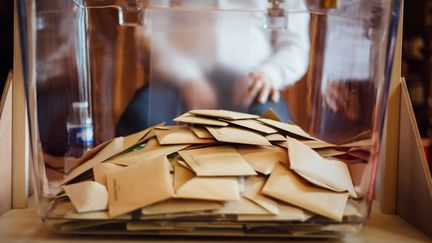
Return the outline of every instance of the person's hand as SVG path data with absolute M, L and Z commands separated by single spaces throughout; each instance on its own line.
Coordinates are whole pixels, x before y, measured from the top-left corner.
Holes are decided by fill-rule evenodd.
M 216 109 L 218 105 L 218 99 L 216 93 L 214 89 L 207 80 L 193 80 L 184 84 L 180 87 L 181 93 L 185 103 L 186 103 L 187 109 Z
M 360 109 L 359 98 L 357 89 L 350 89 L 350 88 L 347 82 L 330 82 L 327 86 L 324 94 L 324 98 L 325 104 L 329 107 L 332 112 L 336 113 L 341 114 L 349 120 L 355 121 L 359 119 L 360 115 Z
M 248 91 L 246 96 L 242 102 L 245 107 L 249 106 L 254 100 L 262 104 L 266 103 L 269 100 L 276 103 L 279 102 L 280 97 L 280 93 L 278 89 L 274 86 L 270 79 L 263 73 L 259 71 L 255 71 L 249 73 L 247 77 L 241 82 L 243 87 L 247 86 L 246 87 Z

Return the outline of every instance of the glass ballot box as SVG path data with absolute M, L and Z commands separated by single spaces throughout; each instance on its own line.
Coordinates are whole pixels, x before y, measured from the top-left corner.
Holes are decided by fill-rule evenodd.
M 31 139 L 31 172 L 40 215 L 49 229 L 66 234 L 114 234 L 261 237 L 339 237 L 358 232 L 369 215 L 378 160 L 400 8 L 399 0 L 146 0 L 18 0 L 19 20 Z

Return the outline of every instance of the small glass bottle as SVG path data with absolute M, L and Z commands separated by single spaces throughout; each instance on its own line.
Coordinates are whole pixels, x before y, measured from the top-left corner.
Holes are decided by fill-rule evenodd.
M 87 101 L 82 101 L 80 102 L 73 102 L 72 107 L 72 111 L 69 115 L 67 121 L 68 147 L 68 151 L 66 155 L 65 173 L 68 174 L 72 168 L 76 166 L 74 162 L 93 146 L 93 125 L 89 110 L 89 106 Z

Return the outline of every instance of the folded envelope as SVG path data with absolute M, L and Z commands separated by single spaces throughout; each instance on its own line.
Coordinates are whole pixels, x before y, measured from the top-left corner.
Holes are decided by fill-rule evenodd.
M 214 138 L 211 134 L 205 127 L 201 126 L 190 126 L 190 128 L 195 134 L 196 135 L 200 138 Z
M 228 122 L 232 124 L 233 124 L 259 132 L 267 134 L 277 133 L 278 131 L 273 128 L 266 125 L 256 120 L 225 120 Z
M 188 144 L 172 145 L 159 145 L 155 138 L 148 141 L 148 143 L 143 149 L 134 151 L 124 154 L 115 157 L 111 159 L 106 161 L 108 163 L 112 163 L 120 165 L 125 165 L 127 166 L 135 164 L 135 163 L 144 161 L 163 156 L 167 156 L 176 152 L 189 146 Z M 149 143 L 151 148 L 146 148 Z
M 271 134 L 264 137 L 269 141 L 274 142 L 281 142 L 286 141 L 286 137 L 281 134 L 277 133 L 273 134 Z
M 246 215 L 271 215 L 271 213 L 270 212 L 254 202 L 245 197 L 241 197 L 239 200 L 235 201 L 230 201 L 226 202 L 224 207 L 216 210 L 215 209 L 214 214 L 225 214 Z
M 236 143 L 242 144 L 257 145 L 272 145 L 265 137 L 260 134 L 256 132 L 235 127 L 231 126 L 226 127 L 206 127 L 213 136 L 217 140 L 221 142 Z
M 107 186 L 107 182 L 106 175 L 111 172 L 114 171 L 124 168 L 123 166 L 118 165 L 110 163 L 102 163 L 93 167 L 93 172 L 95 181 L 105 186 Z
M 168 128 L 170 129 L 165 130 L 155 129 L 155 133 L 160 145 L 186 144 L 196 144 L 209 143 L 213 143 L 216 141 L 213 139 L 204 139 L 197 137 L 193 131 L 187 126 L 183 125 L 184 126 L 172 126 Z
M 344 193 L 334 192 L 311 185 L 284 165 L 279 162 L 275 167 L 272 173 L 268 179 L 262 191 L 265 194 L 285 202 L 337 221 L 341 222 L 348 197 L 348 193 Z
M 356 193 L 353 184 L 348 167 L 346 164 L 340 161 L 322 158 L 318 153 L 311 149 L 306 145 L 296 139 L 288 138 L 288 151 L 290 164 L 290 168 L 307 180 L 316 185 L 339 192 L 348 191 L 351 197 L 356 197 Z
M 214 119 L 196 116 L 186 113 L 174 119 L 174 121 L 183 123 L 192 124 L 208 125 L 215 126 L 226 126 L 229 124 L 226 122 Z
M 305 140 L 301 142 L 305 143 L 304 144 L 313 149 L 317 149 L 332 148 L 337 147 L 338 146 L 321 140 Z
M 318 149 L 315 149 L 315 150 L 320 156 L 325 157 L 329 157 L 341 155 L 348 153 L 345 151 L 340 150 L 333 148 L 322 148 Z
M 239 221 L 301 221 L 301 222 L 305 221 L 310 218 L 312 214 L 306 212 L 300 208 L 281 202 L 278 205 L 279 213 L 275 215 L 239 215 L 238 218 Z
M 103 210 L 107 209 L 108 201 L 108 194 L 107 190 L 105 186 L 97 182 L 91 181 L 85 181 L 83 182 L 77 183 L 64 186 L 64 190 L 78 212 L 87 212 L 94 211 Z
M 77 167 L 62 181 L 61 185 L 63 185 L 71 181 L 85 172 L 86 172 L 91 169 L 96 165 L 108 159 L 122 151 L 123 151 L 124 147 L 124 139 L 123 137 L 119 137 L 112 140 L 97 153 L 94 157 Z
M 169 170 L 169 162 L 166 157 L 159 157 L 142 162 L 139 162 L 133 165 L 107 174 L 108 189 L 109 197 L 109 213 L 110 217 L 115 217 L 172 197 L 174 196 L 173 185 Z
M 225 110 L 192 110 L 188 112 L 191 114 L 202 116 L 211 117 L 222 118 L 231 120 L 248 119 L 255 119 L 259 117 L 260 116 L 244 113 L 231 111 Z
M 174 167 L 174 186 L 176 197 L 177 198 L 199 199 L 204 200 L 215 200 L 219 201 L 238 200 L 239 198 L 239 192 L 237 180 L 235 177 L 198 177 L 192 172 L 175 162 Z
M 287 150 L 279 147 L 259 146 L 238 146 L 237 150 L 241 155 L 252 167 L 256 171 L 265 175 L 269 175 L 272 171 L 275 164 L 279 162 L 288 163 L 288 155 Z
M 269 119 L 276 121 L 282 122 L 282 119 L 279 118 L 275 112 L 274 114 L 274 111 L 270 108 L 268 109 L 262 114 L 261 114 L 260 118 L 264 118 Z
M 266 124 L 284 131 L 289 133 L 290 134 L 302 137 L 308 139 L 312 140 L 316 140 L 317 139 L 313 137 L 304 131 L 303 129 L 296 125 L 280 122 L 269 119 L 263 118 L 259 118 L 258 120 Z
M 225 205 L 222 202 L 205 200 L 185 199 L 180 199 L 177 198 L 173 199 L 169 199 L 143 208 L 141 211 L 143 215 L 169 214 L 174 213 L 178 213 L 198 211 L 212 210 L 221 208 Z
M 274 200 L 261 193 L 263 187 L 267 179 L 263 176 L 249 176 L 245 181 L 245 191 L 243 195 L 243 196 L 259 205 L 274 215 L 279 214 L 279 210 L 278 203 Z
M 190 150 L 183 150 L 178 152 L 179 154 L 184 160 L 193 170 L 198 176 L 233 176 L 256 175 L 256 172 L 252 168 L 243 158 L 238 152 L 238 151 L 231 146 L 227 145 L 223 146 L 216 146 L 196 149 Z

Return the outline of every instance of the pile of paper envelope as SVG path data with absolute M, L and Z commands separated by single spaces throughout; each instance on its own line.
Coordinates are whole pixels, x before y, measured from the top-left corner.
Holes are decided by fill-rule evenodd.
M 369 140 L 362 140 L 340 145 L 331 144 L 313 137 L 296 125 L 279 121 L 276 115 L 270 111 L 260 116 L 222 110 L 193 110 L 173 120 L 183 125 L 171 126 L 158 125 L 125 137 L 117 137 L 94 148 L 80 158 L 80 163 L 62 182 L 63 193 L 57 197 L 56 213 L 71 219 L 129 219 L 138 217 L 141 221 L 132 221 L 127 224 L 127 230 L 176 229 L 189 229 L 194 226 L 187 219 L 195 219 L 202 215 L 209 227 L 209 216 L 215 222 L 222 222 L 229 219 L 231 227 L 248 222 L 265 222 L 305 221 L 316 216 L 339 222 L 345 217 L 365 215 L 356 206 L 365 193 L 361 186 L 364 172 L 368 169 L 371 144 Z M 153 225 L 145 220 L 164 220 L 165 224 Z

